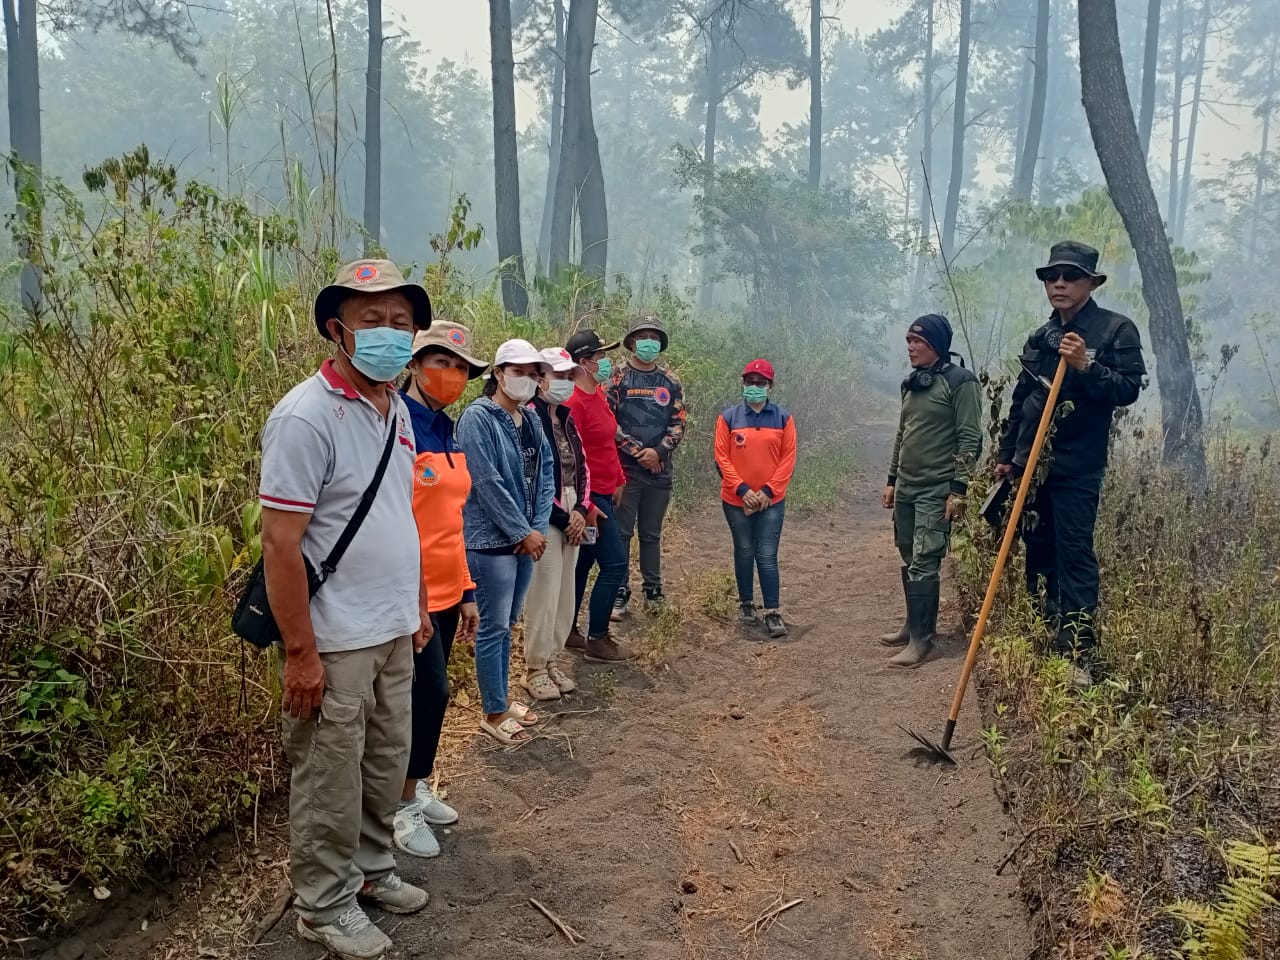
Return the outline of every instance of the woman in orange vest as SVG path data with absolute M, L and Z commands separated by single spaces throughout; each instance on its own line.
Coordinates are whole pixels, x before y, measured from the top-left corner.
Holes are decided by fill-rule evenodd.
M 413 357 L 402 393 L 414 428 L 416 456 L 414 471 L 413 507 L 421 546 L 421 563 L 434 633 L 426 648 L 416 655 L 412 695 L 412 742 L 402 798 L 394 820 L 394 841 L 398 849 L 415 856 L 434 857 L 441 851 L 431 828 L 456 822 L 459 814 L 436 797 L 429 784 L 450 693 L 447 666 L 454 641 L 474 641 L 479 621 L 474 584 L 469 573 L 463 537 L 462 509 L 472 487 L 465 456 L 454 441 L 454 423 L 444 409 L 461 398 L 468 380 L 481 376 L 488 365 L 473 356 L 472 334 L 466 327 L 437 319 L 428 330 L 419 331 L 413 340 Z
M 733 538 L 735 575 L 739 593 L 742 623 L 755 625 L 754 580 L 758 569 L 765 616 L 763 621 L 771 639 L 785 637 L 788 631 L 780 610 L 780 580 L 778 564 L 778 549 L 785 513 L 785 495 L 794 471 L 796 459 L 796 433 L 792 416 L 768 398 L 774 382 L 774 369 L 767 360 L 758 359 L 748 363 L 743 372 L 743 402 L 723 412 L 716 422 L 715 459 L 722 478 L 722 504 Z

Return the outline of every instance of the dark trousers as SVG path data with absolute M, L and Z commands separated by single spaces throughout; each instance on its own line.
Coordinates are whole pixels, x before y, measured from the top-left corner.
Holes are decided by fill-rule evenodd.
M 659 486 L 638 477 L 629 477 L 617 515 L 618 525 L 628 560 L 628 567 L 623 583 L 629 586 L 629 567 L 630 547 L 633 534 L 639 534 L 639 563 L 645 595 L 661 594 L 663 585 L 661 571 L 661 538 L 663 523 L 671 498 L 671 486 Z
M 1035 491 L 1035 499 L 1026 508 L 1035 515 L 1024 519 L 1023 536 L 1026 547 L 1027 589 L 1049 619 L 1060 618 L 1055 648 L 1062 653 L 1087 652 L 1097 644 L 1093 621 L 1098 607 L 1100 581 L 1099 566 L 1094 547 L 1094 534 L 1102 482 L 1101 478 L 1082 478 L 1052 475 Z
M 780 580 L 778 560 L 778 549 L 785 516 L 785 502 L 780 502 L 763 511 L 748 516 L 743 508 L 726 503 L 721 504 L 733 538 L 735 575 L 740 603 L 754 602 L 754 578 L 758 569 L 763 605 L 766 610 L 777 610 L 780 605 Z
M 575 574 L 575 624 L 583 601 L 592 564 L 599 564 L 600 570 L 590 598 L 587 635 L 591 637 L 605 636 L 609 629 L 611 612 L 618 590 L 626 581 L 628 567 L 626 547 L 621 537 L 611 497 L 602 495 L 592 495 L 592 502 L 605 515 L 599 523 L 597 541 L 594 545 L 583 544 L 580 548 Z
M 459 622 L 460 604 L 430 616 L 434 632 L 431 640 L 422 651 L 414 654 L 414 673 L 412 687 L 412 734 L 406 779 L 427 779 L 432 772 L 450 693 L 447 667 Z

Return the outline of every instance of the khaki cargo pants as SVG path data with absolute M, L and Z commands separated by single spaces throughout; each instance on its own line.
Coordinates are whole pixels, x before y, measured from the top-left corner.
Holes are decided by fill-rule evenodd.
M 290 797 L 290 860 L 296 912 L 310 923 L 329 923 L 353 905 L 361 885 L 390 873 L 396 867 L 392 849 L 393 821 L 406 773 L 411 730 L 412 638 L 405 636 L 375 647 L 320 656 L 325 668 L 325 690 L 319 715 L 304 720 L 285 715 L 283 722 L 284 749 L 292 766 Z

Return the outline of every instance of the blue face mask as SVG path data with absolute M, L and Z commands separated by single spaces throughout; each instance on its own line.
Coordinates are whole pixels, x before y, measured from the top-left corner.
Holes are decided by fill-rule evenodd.
M 599 384 L 603 384 L 611 378 L 612 372 L 611 358 L 605 357 L 597 361 L 597 368 L 593 375 L 594 380 Z
M 353 332 L 355 344 L 354 354 L 348 355 L 355 369 L 374 382 L 389 382 L 402 373 L 412 359 L 412 332 L 386 327 L 361 328 Z
M 647 363 L 652 362 L 658 356 L 661 351 L 661 345 L 660 341 L 652 339 L 641 339 L 636 341 L 634 352 L 635 356 L 640 360 Z
M 755 385 L 744 385 L 743 390 L 743 395 L 745 402 L 752 404 L 762 404 L 766 402 L 768 398 L 768 387 Z

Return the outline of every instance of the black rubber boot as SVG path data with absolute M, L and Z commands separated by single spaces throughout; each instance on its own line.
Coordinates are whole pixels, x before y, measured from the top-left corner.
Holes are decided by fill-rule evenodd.
M 935 651 L 934 641 L 940 598 L 940 579 L 933 578 L 928 580 L 907 582 L 909 641 L 906 649 L 888 661 L 892 667 L 914 667 L 928 660 Z
M 902 627 L 897 631 L 882 635 L 879 639 L 880 644 L 887 647 L 900 647 L 906 645 L 909 640 L 909 621 L 905 619 Z M 909 593 L 907 567 L 903 566 L 901 570 L 901 578 L 905 598 Z

